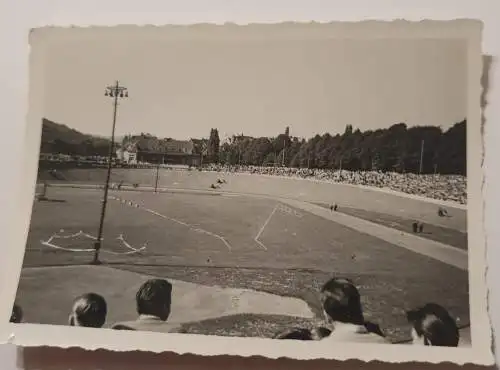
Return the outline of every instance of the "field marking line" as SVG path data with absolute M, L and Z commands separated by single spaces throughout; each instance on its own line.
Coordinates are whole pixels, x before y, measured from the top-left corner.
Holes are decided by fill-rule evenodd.
M 298 218 L 302 218 L 304 216 L 301 213 L 283 204 L 279 204 L 279 205 L 278 209 L 282 212 L 289 215 L 292 215 Z
M 49 238 L 49 240 L 45 241 L 42 240 L 40 241 L 42 245 L 49 247 L 54 249 L 67 251 L 70 252 L 91 252 L 95 250 L 93 248 L 89 249 L 77 249 L 62 247 L 52 244 L 52 238 Z
M 55 233 L 46 241 L 40 239 L 40 243 L 43 245 L 54 249 L 67 251 L 70 252 L 93 252 L 94 248 L 83 249 L 63 247 L 56 245 L 51 242 L 55 239 L 69 239 L 74 238 L 79 236 L 83 236 L 89 239 L 97 240 L 97 238 L 80 230 L 78 233 L 67 235 L 59 235 Z M 128 255 L 137 253 L 142 251 L 146 249 L 148 243 L 144 243 L 140 248 L 133 248 L 124 238 L 122 233 L 116 239 L 121 241 L 123 244 L 130 251 L 124 252 L 116 252 L 109 250 L 105 249 L 101 249 L 101 252 L 116 255 Z
M 254 240 L 259 246 L 265 250 L 269 250 L 268 249 L 259 239 L 264 230 L 279 207 L 279 204 L 277 204 L 273 209 L 266 220 L 257 234 L 254 239 Z
M 50 237 L 53 239 L 68 239 L 75 238 L 79 236 L 83 236 L 90 239 L 97 240 L 97 238 L 89 234 L 85 233 L 82 230 L 78 232 L 73 234 L 67 235 L 60 235 L 56 233 L 55 233 Z
M 139 248 L 135 248 L 133 247 L 124 239 L 123 234 L 120 234 L 116 239 L 121 241 L 125 247 L 131 250 L 132 251 L 137 252 L 146 249 L 147 245 L 147 242 L 143 243 L 143 245 Z
M 223 242 L 229 251 L 231 251 L 232 247 L 229 243 L 224 237 L 206 230 L 199 228 L 179 220 L 169 217 L 151 209 L 144 207 L 139 207 L 137 208 L 142 209 L 147 212 L 157 216 L 168 220 L 179 224 L 183 226 L 187 227 L 191 230 L 196 232 L 203 233 L 218 239 Z
M 89 253 L 94 251 L 94 248 L 86 249 L 82 249 L 70 248 L 58 246 L 52 243 L 50 239 L 47 241 L 40 240 L 42 241 L 40 241 L 42 245 L 55 249 L 70 252 L 85 252 Z M 125 252 L 116 252 L 105 249 L 101 249 L 101 252 L 110 254 L 115 255 L 128 255 L 137 253 L 146 249 L 146 248 L 145 244 L 144 246 L 138 249 L 133 248 L 129 248 L 132 250 Z
M 267 251 L 268 249 L 260 240 L 256 239 L 253 240 L 263 249 Z
M 203 233 L 209 235 L 222 241 L 228 249 L 228 250 L 232 250 L 232 248 L 225 238 L 219 235 L 190 224 L 184 222 L 167 216 L 148 208 L 142 206 L 137 203 L 120 198 L 111 198 L 116 199 L 121 201 L 121 202 L 133 207 L 137 208 L 142 209 L 152 214 L 163 218 L 179 224 L 188 228 L 196 232 Z

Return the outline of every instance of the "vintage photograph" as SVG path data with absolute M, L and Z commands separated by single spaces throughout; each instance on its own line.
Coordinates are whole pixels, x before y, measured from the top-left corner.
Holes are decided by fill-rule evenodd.
M 468 150 L 481 151 L 481 143 L 468 140 L 468 130 L 479 131 L 479 116 L 470 117 L 471 46 L 465 37 L 368 37 L 344 37 L 332 27 L 325 33 L 320 25 L 243 27 L 225 26 L 192 27 L 55 29 L 33 40 L 31 47 L 43 50 L 36 67 L 44 80 L 37 101 L 39 111 L 36 147 L 28 148 L 37 158 L 36 184 L 31 187 L 32 208 L 20 277 L 10 323 L 66 326 L 76 333 L 82 326 L 125 336 L 131 331 L 238 338 L 268 338 L 280 343 L 286 340 L 360 344 L 359 352 L 368 344 L 471 348 L 474 322 L 471 312 L 470 248 L 484 248 L 470 243 L 468 173 L 479 170 L 480 163 L 468 163 Z

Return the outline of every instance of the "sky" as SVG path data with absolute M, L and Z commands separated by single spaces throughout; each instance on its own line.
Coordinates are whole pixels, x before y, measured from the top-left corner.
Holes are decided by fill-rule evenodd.
M 104 96 L 105 87 L 118 80 L 129 90 L 129 98 L 119 102 L 116 135 L 148 133 L 161 137 L 180 139 L 208 137 L 211 128 L 218 128 L 221 139 L 240 133 L 253 136 L 275 136 L 289 127 L 292 136 L 309 137 L 327 132 L 333 134 L 342 133 L 347 124 L 362 130 L 385 128 L 402 121 L 409 126 L 436 125 L 445 129 L 466 118 L 466 91 L 467 63 L 465 42 L 458 40 L 405 40 L 399 39 L 359 40 L 316 38 L 279 40 L 261 39 L 212 39 L 200 40 L 144 35 L 126 35 L 89 32 L 85 36 L 60 38 L 46 45 L 47 57 L 44 64 L 44 117 L 86 133 L 110 137 L 113 109 L 112 99 Z

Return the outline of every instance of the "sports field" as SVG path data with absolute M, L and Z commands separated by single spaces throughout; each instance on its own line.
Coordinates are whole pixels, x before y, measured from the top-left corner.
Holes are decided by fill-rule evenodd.
M 225 176 L 227 183 L 217 190 L 209 190 L 209 185 L 222 175 L 182 171 L 161 171 L 161 186 L 170 190 L 156 194 L 150 191 L 110 191 L 101 256 L 105 266 L 92 268 L 115 271 L 120 278 L 93 277 L 86 278 L 87 270 L 60 269 L 42 273 L 58 266 L 83 265 L 91 261 L 93 237 L 97 234 L 102 193 L 101 189 L 50 186 L 48 194 L 49 202 L 34 202 L 31 226 L 28 237 L 24 265 L 17 298 L 26 309 L 26 321 L 64 324 L 69 303 L 78 289 L 110 292 L 111 311 L 114 319 L 132 319 L 134 306 L 132 299 L 126 308 L 120 295 L 122 290 L 130 289 L 129 279 L 136 275 L 161 277 L 210 286 L 250 289 L 304 300 L 317 317 L 295 317 L 291 314 L 245 312 L 188 323 L 184 326 L 188 332 L 219 335 L 270 336 L 283 327 L 313 324 L 319 317 L 317 291 L 330 276 L 345 276 L 353 279 L 360 288 L 367 320 L 377 321 L 393 341 L 408 339 L 404 310 L 429 302 L 441 303 L 467 326 L 469 320 L 467 271 L 401 247 L 363 231 L 321 216 L 326 209 L 316 203 L 338 202 L 340 211 L 360 219 L 402 231 L 416 218 L 432 224 L 421 238 L 446 244 L 462 252 L 466 249 L 465 210 L 451 209 L 452 218 L 442 219 L 436 215 L 438 206 L 412 199 L 346 186 L 255 176 Z M 88 175 L 89 181 L 69 177 L 59 183 L 95 183 L 98 175 Z M 300 202 L 294 207 L 287 198 Z M 52 285 L 57 291 L 49 294 Z M 33 269 L 43 266 L 48 269 Z
M 409 219 L 422 220 L 437 225 L 465 232 L 467 228 L 466 212 L 464 207 L 460 206 L 452 211 L 453 217 L 444 219 L 437 216 L 437 206 L 435 202 L 426 202 L 408 197 L 402 197 L 372 189 L 342 184 L 335 184 L 292 178 L 283 178 L 272 176 L 245 174 L 189 171 L 167 170 L 159 171 L 158 187 L 173 189 L 208 190 L 212 183 L 216 183 L 217 179 L 223 177 L 228 183 L 223 185 L 221 190 L 236 193 L 266 195 L 283 198 L 289 198 L 318 203 L 328 203 L 335 202 L 344 207 L 349 207 L 399 216 Z M 50 183 L 69 184 L 105 184 L 106 169 L 71 169 L 59 171 L 56 177 L 43 170 L 39 175 L 39 181 L 45 180 Z M 118 183 L 122 181 L 124 185 L 138 184 L 142 186 L 153 187 L 156 181 L 156 173 L 154 169 L 118 169 L 112 169 L 111 182 Z

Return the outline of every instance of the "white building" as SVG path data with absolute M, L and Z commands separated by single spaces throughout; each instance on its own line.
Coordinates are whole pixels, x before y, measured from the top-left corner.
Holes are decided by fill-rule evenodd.
M 137 164 L 137 152 L 131 148 L 123 149 L 121 148 L 117 150 L 116 155 L 117 155 L 117 159 L 127 164 Z

